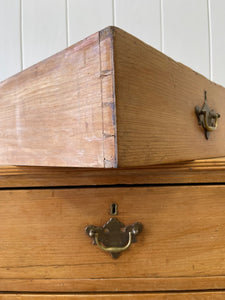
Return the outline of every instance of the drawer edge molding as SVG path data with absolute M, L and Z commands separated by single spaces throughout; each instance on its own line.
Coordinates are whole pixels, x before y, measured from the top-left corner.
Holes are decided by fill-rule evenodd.
M 1 278 L 0 283 L 0 292 L 4 292 L 9 291 L 14 292 L 85 292 L 137 292 L 172 291 L 217 290 L 225 289 L 225 276 L 210 276 L 208 277 L 194 277 L 148 278 L 131 278 L 87 279 L 33 279 L 29 278 L 19 279 L 7 279 Z

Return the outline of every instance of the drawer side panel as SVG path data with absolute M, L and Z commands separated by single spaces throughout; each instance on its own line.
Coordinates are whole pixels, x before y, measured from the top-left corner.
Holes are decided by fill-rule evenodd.
M 64 166 L 85 167 L 116 167 L 116 158 L 114 140 L 115 135 L 112 121 L 114 111 L 105 112 L 107 103 L 113 103 L 113 86 L 112 40 L 110 36 L 110 29 L 107 30 L 109 36 L 97 33 L 61 52 L 0 83 L 0 165 Z M 104 128 L 103 121 L 107 124 L 109 128 Z M 111 137 L 111 143 L 107 140 Z

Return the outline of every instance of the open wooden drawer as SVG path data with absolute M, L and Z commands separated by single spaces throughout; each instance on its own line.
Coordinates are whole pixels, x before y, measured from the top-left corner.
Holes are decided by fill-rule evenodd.
M 224 105 L 225 89 L 175 61 L 127 33 L 115 27 L 109 27 L 94 34 L 65 50 L 0 83 L 0 165 L 56 166 L 109 168 L 126 167 L 144 167 L 156 164 L 173 163 L 190 160 L 225 156 L 225 103 Z M 210 135 L 207 141 L 203 127 L 208 128 Z M 196 106 L 199 112 L 197 119 Z
M 1 234 L 0 253 L 0 291 L 78 292 L 91 291 L 151 291 L 225 288 L 225 216 L 224 185 L 209 185 L 181 186 L 147 186 L 131 187 L 51 188 L 4 190 L 0 190 L 0 230 Z M 99 249 L 85 232 L 85 226 L 90 225 L 103 226 L 112 217 L 117 218 L 127 226 L 137 221 L 143 223 L 143 230 L 137 237 L 137 242 L 132 244 L 126 251 L 122 252 L 118 259 L 113 259 L 110 254 Z M 118 216 L 110 216 L 110 204 L 115 202 L 118 206 Z

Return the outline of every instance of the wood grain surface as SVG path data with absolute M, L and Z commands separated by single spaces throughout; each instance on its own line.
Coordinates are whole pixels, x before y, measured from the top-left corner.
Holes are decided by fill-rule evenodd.
M 147 184 L 153 185 L 156 184 L 179 184 L 183 183 L 187 184 L 194 183 L 225 183 L 225 159 L 214 159 L 212 160 L 202 160 L 185 163 L 174 164 L 153 166 L 146 168 L 126 169 L 128 168 L 113 169 L 89 168 L 74 168 L 48 167 L 4 166 L 0 167 L 0 188 L 18 187 L 71 186 L 122 185 Z
M 4 294 L 0 295 L 0 300 L 29 300 L 33 299 L 52 300 L 56 299 L 57 300 L 62 300 L 66 299 L 71 300 L 81 299 L 82 300 L 86 299 L 89 300 L 99 300 L 97 299 L 108 300 L 117 299 L 122 300 L 126 300 L 130 299 L 135 300 L 146 300 L 150 299 L 161 300 L 213 300 L 211 299 L 219 300 L 223 300 L 225 296 L 225 292 L 221 291 L 222 292 L 201 292 L 179 293 L 149 293 L 131 294 L 133 293 L 125 294 L 119 294 L 121 293 L 113 294 L 83 294 L 71 295 L 65 294 L 61 295 L 53 294 L 55 295 L 37 294 Z
M 113 95 L 112 48 L 111 37 L 106 31 L 104 35 L 97 33 L 46 60 L 37 64 L 1 83 L 0 90 L 0 165 L 72 166 L 81 167 L 105 167 L 113 167 L 115 163 L 115 153 L 113 115 Z
M 0 233 L 1 238 L 0 253 L 0 291 L 46 291 L 50 292 L 107 291 L 148 291 L 161 290 L 200 289 L 225 288 L 224 272 L 225 268 L 225 229 L 224 214 L 225 204 L 224 200 L 225 186 L 181 186 L 179 187 L 135 187 L 78 189 L 10 190 L 0 190 Z M 119 218 L 126 226 L 135 222 L 143 222 L 144 230 L 137 238 L 137 243 L 133 244 L 118 260 L 113 260 L 109 254 L 102 251 L 92 244 L 91 239 L 86 235 L 84 230 L 87 225 L 94 225 L 101 226 L 110 218 L 109 209 L 112 202 L 118 203 Z
M 143 166 L 155 164 L 171 163 L 188 160 L 218 157 L 225 156 L 225 150 L 224 144 L 225 136 L 225 93 L 225 89 L 221 86 L 217 85 L 189 68 L 177 62 L 116 27 L 114 34 L 115 85 L 116 89 L 117 130 L 118 152 L 118 163 L 119 167 Z M 202 107 L 204 100 L 204 93 L 205 89 L 207 92 L 208 104 L 210 108 L 221 114 L 217 130 L 211 133 L 209 140 L 206 140 L 203 129 L 199 126 L 195 112 L 195 105 Z
M 99 168 L 112 168 L 145 167 L 150 165 L 171 163 L 225 156 L 224 144 L 225 136 L 225 103 L 225 89 L 215 84 L 188 68 L 174 61 L 158 51 L 118 28 L 108 27 L 63 51 L 6 80 L 0 84 L 0 165 L 53 166 Z M 199 126 L 195 112 L 195 105 L 203 106 L 204 100 L 204 93 L 206 89 L 209 107 L 221 114 L 218 124 L 218 129 L 210 134 L 210 138 L 206 141 L 203 129 Z

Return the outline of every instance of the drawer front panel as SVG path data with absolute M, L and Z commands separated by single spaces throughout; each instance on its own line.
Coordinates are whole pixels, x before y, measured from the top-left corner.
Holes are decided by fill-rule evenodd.
M 225 272 L 225 186 L 178 186 L 176 187 L 141 187 L 65 189 L 2 190 L 0 194 L 0 290 L 17 290 L 69 291 L 102 290 L 146 290 L 179 289 L 193 289 L 193 285 L 171 284 L 171 279 L 187 281 L 191 278 L 201 280 L 201 284 L 194 288 L 225 288 L 225 281 L 217 283 L 216 278 L 222 278 Z M 112 202 L 118 203 L 118 219 L 126 225 L 136 222 L 140 222 L 144 225 L 143 232 L 137 236 L 137 243 L 132 243 L 129 249 L 123 252 L 118 259 L 112 259 L 111 255 L 100 250 L 85 233 L 85 226 L 90 225 L 102 226 L 110 218 L 109 209 Z M 94 285 L 84 285 L 85 280 L 94 280 Z M 209 286 L 206 277 L 210 280 L 214 279 L 213 286 Z M 104 280 L 107 284 L 98 283 L 98 279 Z M 154 281 L 153 285 L 145 282 L 146 280 Z M 116 280 L 116 284 L 112 284 L 112 280 Z

